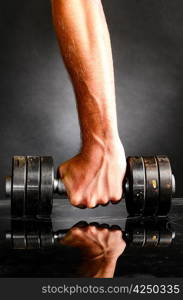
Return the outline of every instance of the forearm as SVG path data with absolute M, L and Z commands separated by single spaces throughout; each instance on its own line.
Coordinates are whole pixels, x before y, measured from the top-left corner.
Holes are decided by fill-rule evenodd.
M 81 130 L 82 142 L 82 148 L 98 144 L 100 149 L 105 149 L 111 143 L 119 139 L 118 134 L 116 113 L 115 96 L 114 77 L 112 56 L 110 40 L 107 25 L 100 0 L 52 0 L 52 4 L 53 18 L 58 40 L 63 58 L 72 80 L 76 96 Z

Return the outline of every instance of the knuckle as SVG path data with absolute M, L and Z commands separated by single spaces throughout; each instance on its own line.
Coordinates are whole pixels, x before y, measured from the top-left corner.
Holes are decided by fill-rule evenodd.
M 91 227 L 95 227 L 98 228 L 99 227 L 99 223 L 97 222 L 93 222 L 89 223 L 90 228 Z
M 123 193 L 122 188 L 119 188 L 121 189 L 117 192 L 116 196 L 118 199 L 119 201 L 122 197 L 122 191 Z
M 96 205 L 95 204 L 89 203 L 88 205 L 87 203 L 87 208 L 91 208 L 89 209 L 95 208 Z
M 58 168 L 57 172 L 61 179 L 65 178 L 64 177 L 65 169 L 64 165 L 60 165 Z
M 110 228 L 110 230 L 113 231 L 111 232 L 120 231 L 122 235 L 121 227 L 118 225 L 112 225 Z
M 81 229 L 77 227 L 73 227 L 71 230 L 73 235 L 74 234 L 76 236 L 80 236 L 82 234 L 82 230 Z
M 106 204 L 110 201 L 106 198 L 100 198 L 97 202 L 97 204 Z
M 113 229 L 113 234 L 117 235 L 116 236 L 116 237 L 120 237 L 121 239 L 122 235 L 122 231 L 119 229 L 115 229 L 114 231 Z
M 109 230 L 109 225 L 107 223 L 103 223 L 99 226 L 102 228 Z
M 114 194 L 110 197 L 110 200 L 114 202 L 119 202 L 122 198 L 122 191 L 120 191 Z
M 111 201 L 115 202 L 119 201 L 118 197 L 114 196 L 111 196 L 110 199 Z
M 71 196 L 70 201 L 73 206 L 79 206 L 77 205 L 81 204 L 81 199 L 78 197 L 72 197 Z
M 100 227 L 99 230 L 101 232 L 104 234 L 108 234 L 109 233 L 109 229 L 108 229 L 104 227 Z
M 96 201 L 94 200 L 87 199 L 86 204 L 87 208 L 95 208 L 96 204 Z
M 123 250 L 126 248 L 126 243 L 123 239 L 121 242 L 121 246 Z
M 90 225 L 89 227 L 88 225 L 87 232 L 96 233 L 97 229 L 96 226 Z

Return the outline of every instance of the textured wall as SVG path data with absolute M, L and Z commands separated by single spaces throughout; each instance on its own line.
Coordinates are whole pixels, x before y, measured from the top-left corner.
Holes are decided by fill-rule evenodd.
M 183 1 L 179 0 L 130 0 L 103 0 L 104 7 L 111 34 L 114 58 L 116 81 L 118 122 L 121 137 L 124 143 L 127 155 L 135 155 L 166 154 L 170 156 L 177 181 L 177 195 L 181 196 L 183 188 L 181 184 L 182 170 L 182 160 L 181 155 L 183 151 L 182 134 L 183 129 L 182 118 L 182 112 L 183 104 L 182 100 L 183 62 Z M 10 172 L 11 157 L 15 154 L 22 155 L 33 154 L 54 156 L 56 165 L 76 154 L 80 146 L 80 136 L 73 92 L 65 69 L 61 60 L 58 47 L 52 26 L 49 0 L 32 0 L 0 1 L 0 120 L 0 173 L 1 183 L 0 196 L 3 197 L 3 184 L 2 177 Z

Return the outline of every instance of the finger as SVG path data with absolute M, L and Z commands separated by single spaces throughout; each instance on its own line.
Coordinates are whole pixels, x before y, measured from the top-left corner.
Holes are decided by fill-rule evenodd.
M 110 202 L 114 205 L 119 204 L 121 202 L 121 198 L 120 200 L 110 200 Z
M 64 169 L 63 164 L 61 165 L 57 168 L 57 178 L 59 178 L 63 179 L 64 177 Z
M 87 208 L 91 208 L 91 209 L 96 207 L 97 204 L 95 199 L 89 199 L 91 200 L 87 200 L 86 203 Z
M 82 209 L 86 209 L 87 207 L 87 206 L 83 204 L 80 204 L 75 207 Z
M 97 201 L 98 205 L 104 206 L 107 206 L 109 202 L 110 201 L 106 198 L 101 198 Z
M 90 208 L 93 209 L 94 209 L 98 207 L 100 205 L 98 204 L 95 206 Z
M 120 230 L 121 232 L 121 230 L 120 226 L 116 225 L 112 225 L 110 228 L 111 232 L 112 231 Z
M 91 222 L 90 224 L 89 222 L 89 226 L 93 226 L 98 228 L 100 226 L 99 223 L 95 222 Z
M 81 221 L 77 223 L 71 228 L 76 227 L 83 228 L 88 226 L 88 223 L 85 221 Z
M 110 227 L 108 224 L 104 223 L 102 224 L 100 224 L 100 228 L 107 229 L 111 228 Z
M 108 202 L 104 204 L 99 204 L 104 207 L 108 206 L 109 202 Z

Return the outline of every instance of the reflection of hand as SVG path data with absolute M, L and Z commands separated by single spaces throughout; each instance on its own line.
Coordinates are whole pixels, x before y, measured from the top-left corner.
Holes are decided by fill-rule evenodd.
M 87 151 L 83 151 L 79 154 L 66 162 L 59 167 L 59 174 L 66 188 L 67 192 L 69 198 L 71 203 L 75 206 L 92 208 L 99 204 L 107 204 L 110 200 L 113 202 L 117 202 L 121 199 L 122 195 L 122 181 L 123 181 L 126 169 L 126 160 L 124 150 L 121 142 L 117 141 L 116 140 L 115 145 L 111 146 L 103 153 L 98 145 L 92 146 Z
M 82 255 L 83 261 L 79 271 L 81 277 L 98 277 L 102 278 L 109 277 L 113 277 L 118 257 L 122 254 L 124 250 L 126 245 L 122 237 L 122 231 L 118 229 L 112 228 L 109 229 L 93 225 L 89 225 L 84 227 L 73 227 L 60 242 L 62 244 L 80 249 Z

